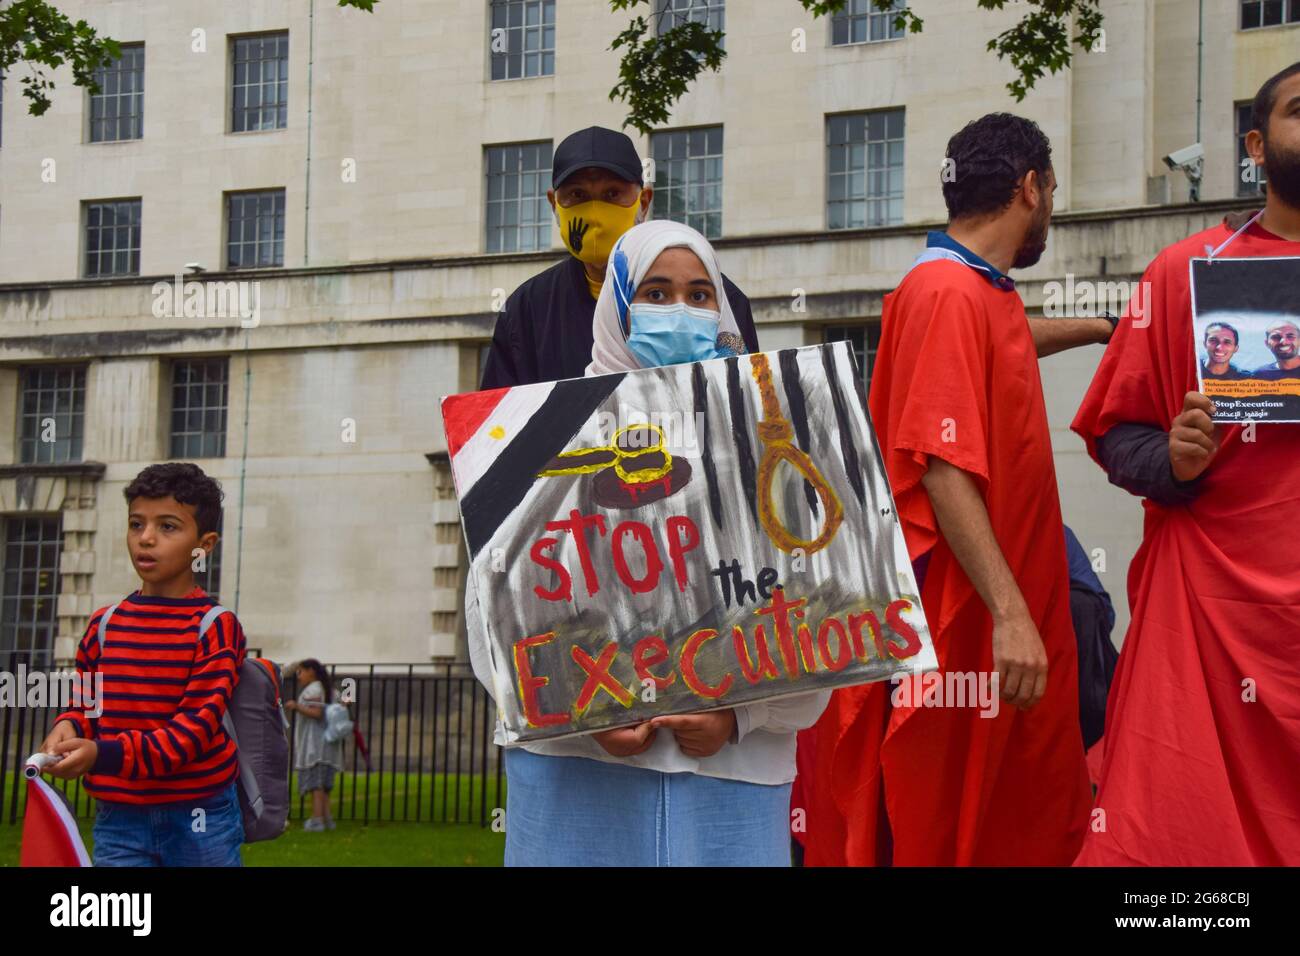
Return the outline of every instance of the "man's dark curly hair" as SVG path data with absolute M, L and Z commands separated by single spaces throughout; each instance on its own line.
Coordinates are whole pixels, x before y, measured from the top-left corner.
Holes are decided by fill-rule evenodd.
M 950 220 L 997 213 L 1006 208 L 1012 200 L 1018 183 L 1031 169 L 1043 177 L 1051 166 L 1051 147 L 1047 138 L 1033 121 L 1007 113 L 992 113 L 970 122 L 948 141 L 942 189 Z
M 1300 72 L 1300 60 L 1267 79 L 1257 93 L 1252 105 L 1252 128 L 1258 130 L 1266 140 L 1268 135 L 1269 118 L 1276 104 L 1278 86 L 1284 81 Z
M 151 465 L 142 470 L 125 488 L 124 495 L 128 504 L 139 497 L 152 498 L 173 497 L 177 502 L 193 506 L 200 536 L 209 532 L 218 530 L 221 518 L 223 493 L 219 482 L 206 475 L 196 464 L 183 462 L 165 462 Z

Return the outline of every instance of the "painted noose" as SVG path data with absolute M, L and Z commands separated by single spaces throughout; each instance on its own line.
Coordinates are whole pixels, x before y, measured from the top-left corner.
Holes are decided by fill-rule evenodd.
M 837 531 L 844 517 L 842 504 L 808 455 L 792 443 L 793 429 L 789 421 L 783 416 L 774 385 L 767 355 L 760 353 L 750 356 L 751 370 L 762 396 L 763 418 L 757 425 L 758 435 L 764 446 L 758 472 L 758 514 L 760 522 L 775 546 L 788 554 L 800 548 L 807 554 L 815 553 L 827 546 Z M 820 498 L 826 512 L 822 532 L 812 540 L 801 539 L 788 530 L 776 515 L 772 502 L 772 493 L 777 467 L 784 460 L 807 480 Z

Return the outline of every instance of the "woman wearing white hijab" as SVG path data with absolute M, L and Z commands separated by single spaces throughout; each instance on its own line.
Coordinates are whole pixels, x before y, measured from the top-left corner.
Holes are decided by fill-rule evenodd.
M 795 770 L 795 733 L 817 721 L 830 695 L 826 691 L 703 713 L 657 717 L 641 724 L 588 735 L 527 744 L 506 752 L 508 787 L 505 865 L 555 865 L 789 866 L 790 860 L 790 792 Z M 736 355 L 745 349 L 725 294 L 714 250 L 699 232 L 674 222 L 656 221 L 635 226 L 617 241 L 596 307 L 591 375 Z
M 594 316 L 592 361 L 586 371 L 587 376 L 735 355 L 746 350 L 725 292 L 714 250 L 703 235 L 686 225 L 670 221 L 652 221 L 631 227 L 614 245 Z

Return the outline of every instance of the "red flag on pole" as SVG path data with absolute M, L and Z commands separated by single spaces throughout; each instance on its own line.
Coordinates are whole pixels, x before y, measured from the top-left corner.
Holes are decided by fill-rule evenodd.
M 91 863 L 76 823 L 75 817 L 63 794 L 39 777 L 39 765 L 29 762 L 26 768 L 27 786 L 27 799 L 20 853 L 20 867 L 89 867 Z

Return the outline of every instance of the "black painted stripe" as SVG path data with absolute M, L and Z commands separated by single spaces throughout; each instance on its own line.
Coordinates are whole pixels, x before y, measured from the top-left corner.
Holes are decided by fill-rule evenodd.
M 806 401 L 800 378 L 797 359 L 798 349 L 786 349 L 777 353 L 783 386 L 798 447 L 806 453 L 811 450 L 811 442 Z M 806 499 L 813 516 L 818 514 L 819 500 L 815 490 L 809 481 L 803 479 L 803 485 Z
M 567 445 L 596 410 L 622 382 L 624 374 L 617 373 L 589 378 L 571 379 L 556 382 L 547 398 L 460 502 L 471 560 L 485 546 L 500 526 L 522 501 L 550 460 Z
M 701 460 L 708 490 L 708 497 L 711 515 L 718 530 L 722 530 L 722 509 L 720 489 L 717 478 L 716 467 L 711 448 L 708 415 L 708 398 L 707 385 L 701 365 L 697 363 L 692 366 L 692 381 L 693 407 L 696 421 L 703 421 L 703 434 L 697 437 L 701 444 Z
M 821 346 L 822 360 L 828 382 L 839 433 L 841 452 L 848 477 L 860 504 L 865 508 L 865 490 L 861 466 L 853 439 L 853 432 L 834 360 L 834 343 Z
M 737 465 L 740 472 L 741 483 L 754 521 L 758 522 L 756 464 L 750 439 L 746 411 L 747 397 L 741 383 L 737 357 L 726 359 L 726 373 L 729 409 L 732 423 L 732 435 L 736 448 Z

